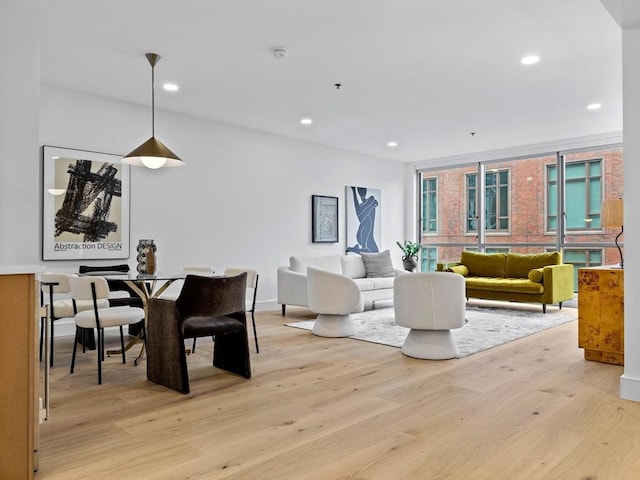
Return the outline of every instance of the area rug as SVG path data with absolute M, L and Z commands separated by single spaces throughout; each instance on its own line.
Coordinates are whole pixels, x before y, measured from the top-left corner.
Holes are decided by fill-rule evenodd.
M 467 306 L 466 312 L 467 324 L 463 327 L 452 331 L 458 345 L 460 358 L 507 343 L 512 341 L 577 319 L 577 310 L 570 308 L 558 310 L 552 310 L 548 308 L 547 313 L 497 308 Z M 394 318 L 394 308 L 383 308 L 352 314 L 356 325 L 356 333 L 350 338 L 397 347 L 401 347 L 408 333 L 409 329 L 396 324 Z M 288 326 L 308 330 L 312 330 L 314 323 L 313 319 L 285 324 Z

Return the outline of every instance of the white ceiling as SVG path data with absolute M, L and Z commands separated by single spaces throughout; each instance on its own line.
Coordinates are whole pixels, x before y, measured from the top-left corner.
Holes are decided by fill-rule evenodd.
M 163 109 L 399 161 L 411 162 L 622 130 L 621 29 L 599 0 L 292 0 L 70 1 L 48 0 L 42 2 L 41 81 L 141 105 L 150 105 L 150 67 L 143 53 L 154 52 L 163 57 L 156 67 L 156 113 L 159 118 Z M 521 66 L 520 58 L 533 52 L 542 57 L 538 65 Z M 159 87 L 165 80 L 180 84 L 180 92 L 169 94 Z M 276 60 L 271 53 L 274 48 L 286 48 L 288 57 Z M 171 146 L 171 132 L 157 130 L 158 137 Z M 594 101 L 603 104 L 602 110 L 588 111 L 585 107 Z M 305 127 L 298 122 L 305 115 L 315 122 Z M 392 139 L 400 143 L 394 150 L 385 145 Z

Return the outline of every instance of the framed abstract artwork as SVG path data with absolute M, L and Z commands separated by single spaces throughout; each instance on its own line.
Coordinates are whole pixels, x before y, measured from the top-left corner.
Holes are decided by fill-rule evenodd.
M 351 186 L 347 186 L 345 193 L 347 234 L 346 235 L 347 245 L 346 252 L 361 253 L 374 253 L 379 252 L 379 248 L 381 237 L 381 222 L 380 218 L 381 200 L 381 190 L 364 187 Z
M 129 258 L 130 244 L 130 167 L 120 162 L 121 156 L 109 154 L 50 146 L 43 146 L 42 231 L 42 260 L 106 259 Z
M 312 243 L 338 243 L 338 197 L 314 195 L 312 195 Z

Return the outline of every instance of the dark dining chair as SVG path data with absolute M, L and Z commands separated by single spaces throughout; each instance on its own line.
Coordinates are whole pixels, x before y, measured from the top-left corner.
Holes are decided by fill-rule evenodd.
M 132 306 L 142 308 L 143 306 L 142 301 L 134 290 L 122 279 L 108 279 L 109 287 L 111 292 L 124 292 L 128 294 L 128 297 L 113 297 L 109 299 L 110 306 Z M 130 272 L 130 268 L 128 264 L 121 264 L 117 265 L 109 265 L 99 266 L 79 265 L 79 274 L 105 274 L 112 273 L 117 274 L 119 273 L 126 274 Z
M 250 314 L 252 322 L 254 338 L 256 349 L 256 353 L 259 353 L 259 348 L 255 317 L 255 307 L 257 295 L 257 291 L 259 276 L 258 271 L 254 269 L 231 267 L 229 267 L 224 269 L 223 276 L 234 276 L 246 272 L 247 278 L 246 285 L 245 310 L 246 314 Z M 193 338 L 192 352 L 195 352 L 196 344 L 196 338 Z
M 208 336 L 215 337 L 213 352 L 213 366 L 249 378 L 251 377 L 250 358 L 245 308 L 246 272 L 232 277 L 208 277 L 196 275 L 187 275 L 179 296 L 175 301 L 166 299 L 150 298 L 148 311 L 149 315 L 146 346 L 147 350 L 147 379 L 185 394 L 190 392 L 184 339 Z

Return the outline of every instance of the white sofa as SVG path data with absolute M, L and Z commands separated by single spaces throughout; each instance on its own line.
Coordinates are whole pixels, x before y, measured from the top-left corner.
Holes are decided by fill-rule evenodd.
M 307 280 L 306 270 L 309 265 L 346 276 L 354 280 L 361 292 L 363 304 L 371 304 L 377 301 L 393 299 L 393 284 L 395 276 L 372 278 L 367 278 L 365 264 L 361 256 L 356 254 L 347 255 L 311 256 L 291 256 L 289 266 L 279 266 L 277 273 L 277 302 L 282 305 L 282 315 L 285 315 L 286 305 L 290 305 L 308 307 Z M 406 271 L 394 269 L 395 275 L 405 273 Z

